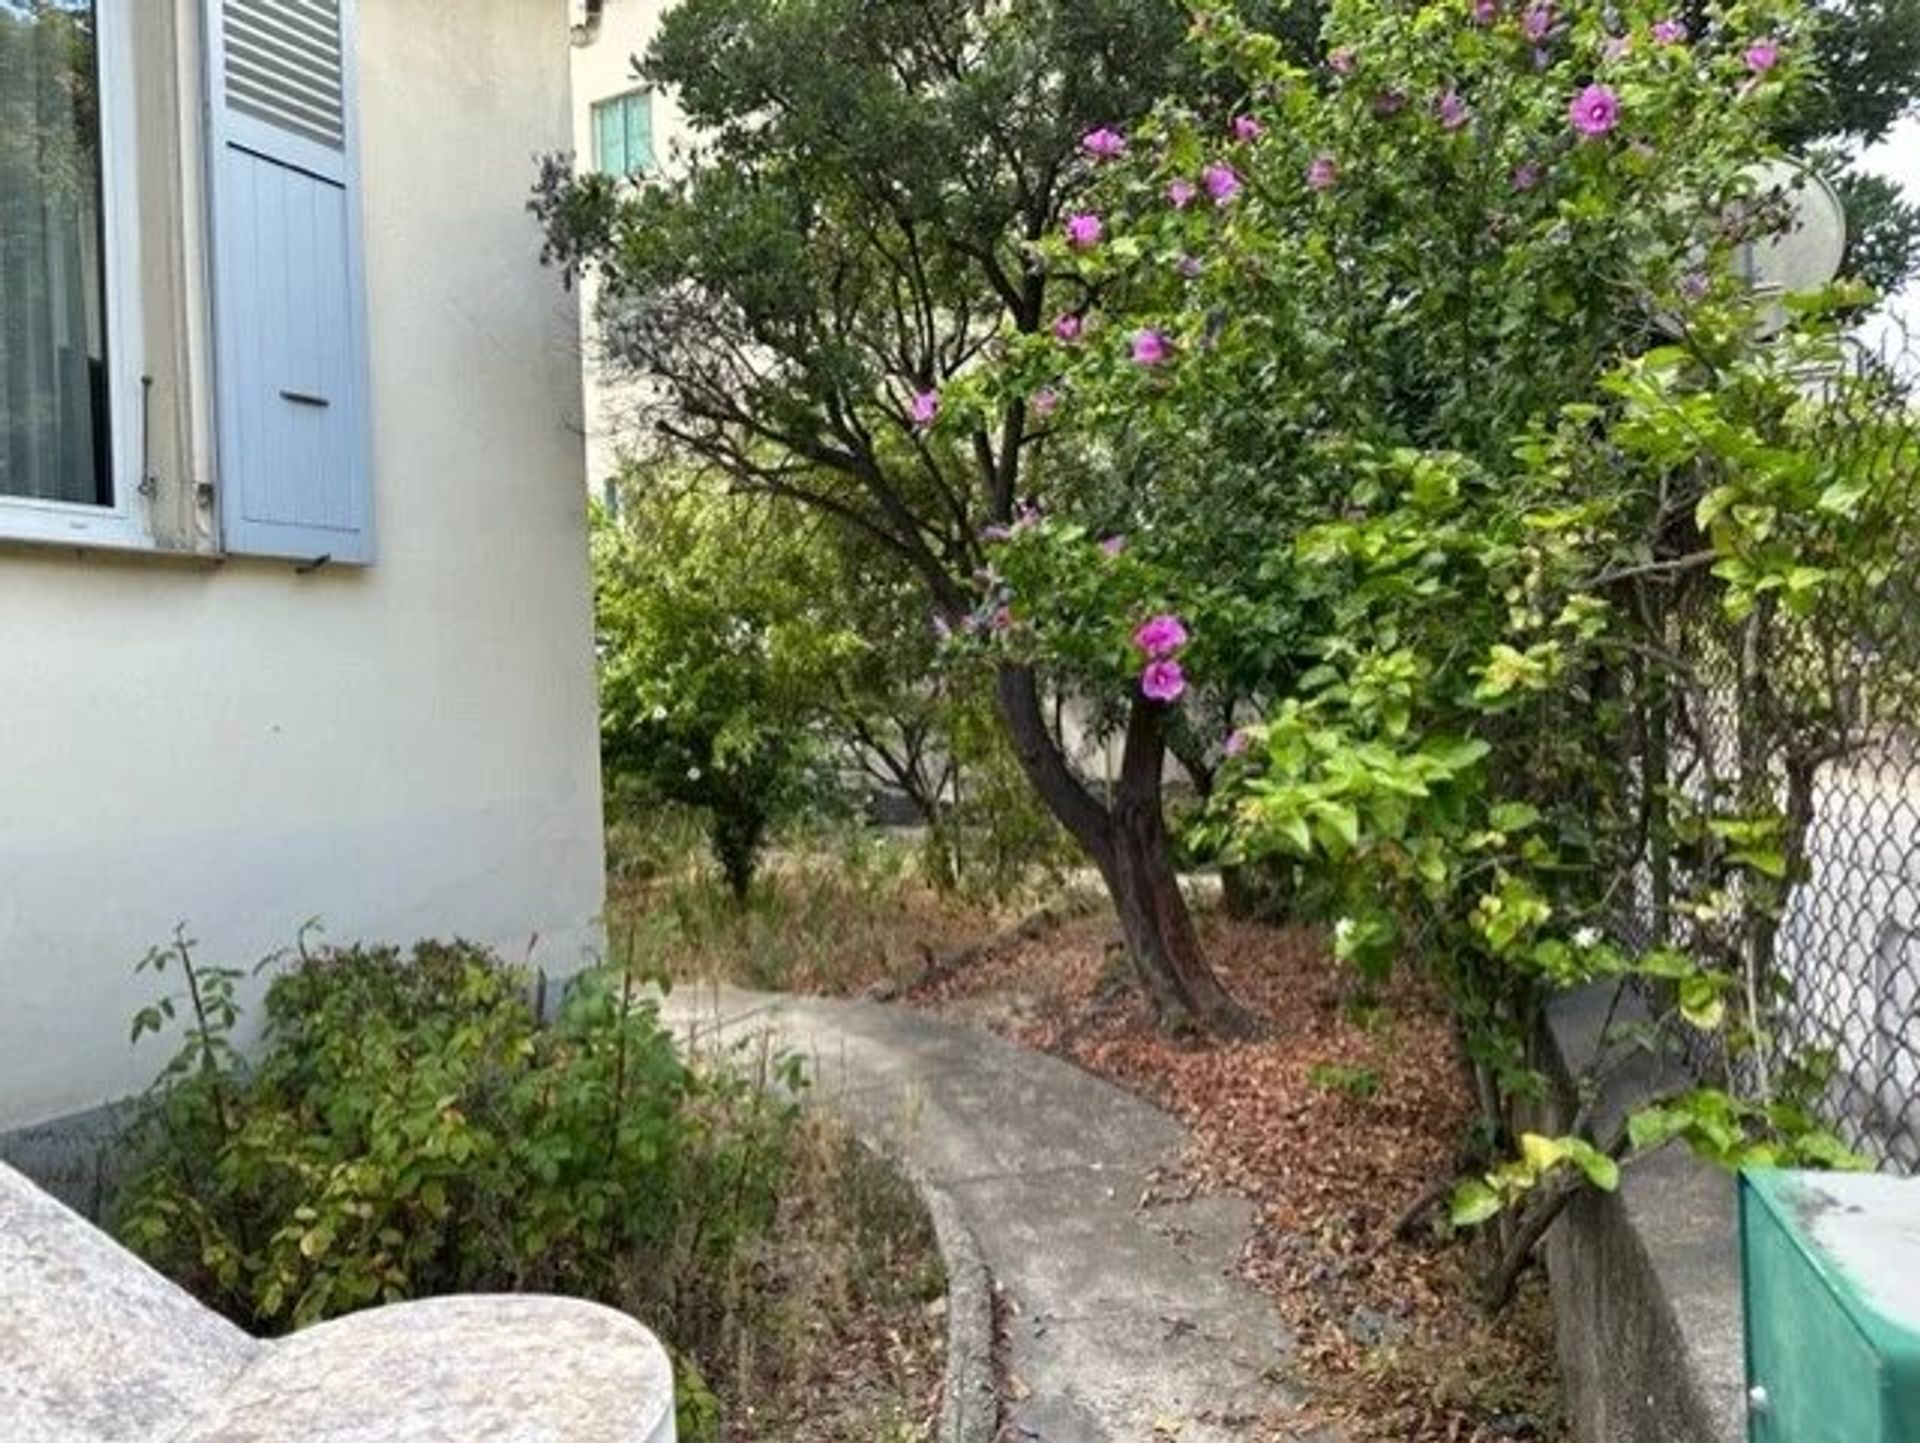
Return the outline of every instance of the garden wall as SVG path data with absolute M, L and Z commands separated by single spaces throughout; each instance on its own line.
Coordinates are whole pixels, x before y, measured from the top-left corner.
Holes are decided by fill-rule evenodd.
M 1699 1162 L 1677 1145 L 1627 1165 L 1617 1194 L 1584 1191 L 1549 1233 L 1546 1252 L 1568 1412 L 1580 1443 L 1740 1443 L 1744 1436 L 1744 1368 L 1733 1178 Z M 1548 1010 L 1549 1058 L 1560 1080 L 1560 1126 L 1573 1116 L 1572 1079 L 1592 1072 L 1601 1054 L 1613 988 L 1599 985 L 1563 998 Z M 1642 1054 L 1621 1061 L 1606 1078 L 1593 1123 L 1604 1136 L 1636 1101 L 1672 1079 L 1659 1060 Z M 1627 998 L 1614 1015 L 1614 1023 L 1647 1020 L 1636 999 Z

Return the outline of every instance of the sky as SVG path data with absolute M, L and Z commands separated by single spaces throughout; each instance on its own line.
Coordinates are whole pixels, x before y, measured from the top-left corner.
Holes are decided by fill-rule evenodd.
M 1920 202 L 1920 116 L 1903 121 L 1884 142 L 1868 150 L 1861 158 L 1860 168 L 1886 176 L 1903 184 L 1910 200 Z M 1904 322 L 1916 347 L 1920 347 L 1920 281 L 1915 281 L 1889 304 L 1886 316 L 1868 324 L 1863 337 L 1875 350 L 1890 344 L 1898 346 L 1899 327 Z

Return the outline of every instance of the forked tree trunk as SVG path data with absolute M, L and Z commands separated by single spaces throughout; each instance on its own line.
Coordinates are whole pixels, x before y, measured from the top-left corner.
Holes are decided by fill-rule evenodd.
M 999 706 L 1021 766 L 1050 810 L 1084 848 L 1102 876 L 1123 931 L 1135 973 L 1164 1027 L 1195 1026 L 1228 1036 L 1246 1036 L 1257 1030 L 1256 1020 L 1227 993 L 1203 955 L 1175 867 L 1161 800 L 1167 708 L 1142 698 L 1133 702 L 1119 777 L 1110 809 L 1096 800 L 1075 775 L 1048 728 L 1031 668 L 1007 665 L 999 672 Z

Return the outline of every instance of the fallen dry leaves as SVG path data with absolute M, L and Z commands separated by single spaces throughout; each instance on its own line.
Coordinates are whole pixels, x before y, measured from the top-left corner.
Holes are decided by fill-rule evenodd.
M 1559 1438 L 1550 1329 L 1537 1285 L 1497 1318 L 1488 1318 L 1471 1298 L 1471 1263 L 1463 1243 L 1392 1240 L 1393 1224 L 1424 1191 L 1449 1174 L 1472 1109 L 1454 1038 L 1439 1001 L 1406 979 L 1369 994 L 1329 957 L 1318 933 L 1306 928 L 1277 929 L 1214 917 L 1202 922 L 1208 955 L 1233 994 L 1269 1021 L 1269 1033 L 1253 1043 L 1172 1038 L 1161 1032 L 1127 978 L 1111 921 L 1077 920 L 919 988 L 912 1002 L 987 1023 L 1027 1045 L 1057 1053 L 1158 1103 L 1186 1122 L 1194 1140 L 1177 1173 L 1157 1180 L 1161 1196 L 1224 1188 L 1257 1204 L 1259 1223 L 1242 1259 L 1243 1274 L 1271 1295 L 1295 1329 L 1316 1416 L 1356 1443 L 1489 1443 L 1493 1440 Z

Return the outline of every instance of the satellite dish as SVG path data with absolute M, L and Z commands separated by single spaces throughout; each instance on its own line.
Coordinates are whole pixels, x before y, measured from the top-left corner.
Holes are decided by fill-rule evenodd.
M 1847 230 L 1844 206 L 1832 186 L 1823 178 L 1790 162 L 1776 161 L 1754 166 L 1747 172 L 1755 184 L 1755 196 L 1763 205 L 1775 200 L 1786 208 L 1787 223 L 1763 239 L 1742 245 L 1737 264 L 1758 297 L 1766 302 L 1757 327 L 1761 336 L 1771 336 L 1785 327 L 1789 315 L 1775 297 L 1821 289 L 1837 276 L 1845 258 Z

